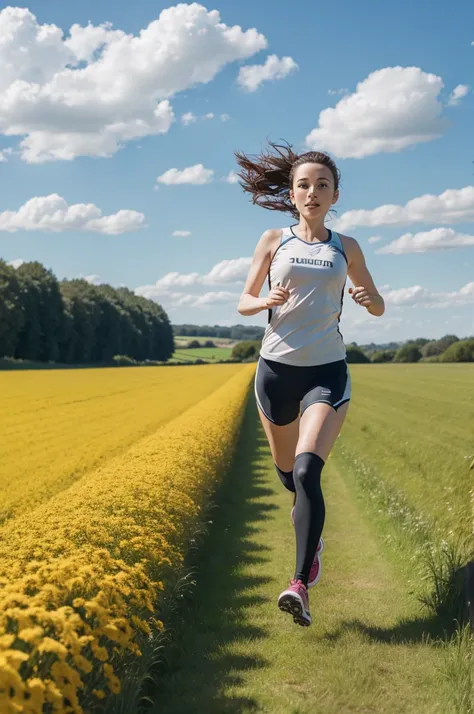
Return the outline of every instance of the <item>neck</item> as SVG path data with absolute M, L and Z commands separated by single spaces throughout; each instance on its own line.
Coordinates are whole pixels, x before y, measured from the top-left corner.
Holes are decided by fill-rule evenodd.
M 329 233 L 328 229 L 324 227 L 324 218 L 320 219 L 316 219 L 313 221 L 309 221 L 302 216 L 300 216 L 300 220 L 298 226 L 299 235 L 305 240 L 310 241 L 325 241 L 328 239 Z

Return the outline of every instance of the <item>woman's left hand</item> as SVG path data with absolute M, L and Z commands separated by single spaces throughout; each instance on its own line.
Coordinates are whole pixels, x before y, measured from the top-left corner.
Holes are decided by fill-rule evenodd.
M 370 295 L 364 286 L 354 287 L 354 288 L 350 287 L 348 291 L 351 296 L 356 303 L 367 308 L 374 304 L 374 300 L 376 296 Z

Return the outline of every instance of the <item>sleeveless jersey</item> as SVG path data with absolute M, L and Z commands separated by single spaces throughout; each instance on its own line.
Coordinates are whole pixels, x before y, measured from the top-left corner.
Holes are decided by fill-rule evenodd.
M 288 302 L 269 309 L 268 322 L 261 345 L 260 354 L 263 358 L 296 366 L 314 366 L 345 359 L 346 351 L 342 336 L 339 330 L 339 323 L 343 302 L 343 294 L 347 276 L 347 261 L 341 239 L 338 234 L 329 230 L 328 241 L 310 243 L 295 235 L 292 227 L 283 229 L 280 243 L 273 257 L 268 274 L 269 289 L 278 285 L 289 288 L 290 293 Z

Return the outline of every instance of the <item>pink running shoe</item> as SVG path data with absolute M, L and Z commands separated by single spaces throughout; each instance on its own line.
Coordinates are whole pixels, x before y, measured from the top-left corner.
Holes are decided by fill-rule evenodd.
M 308 588 L 314 587 L 319 581 L 321 577 L 322 573 L 322 562 L 320 556 L 324 549 L 324 542 L 321 536 L 318 546 L 313 563 L 311 567 L 308 582 Z M 294 513 L 295 507 L 292 508 L 291 515 L 292 521 L 294 526 Z
M 311 625 L 312 621 L 309 609 L 309 601 L 308 592 L 306 587 L 301 580 L 297 580 L 291 579 L 289 588 L 282 592 L 278 599 L 278 606 L 282 611 L 290 613 L 293 617 L 294 622 L 302 626 L 307 626 Z

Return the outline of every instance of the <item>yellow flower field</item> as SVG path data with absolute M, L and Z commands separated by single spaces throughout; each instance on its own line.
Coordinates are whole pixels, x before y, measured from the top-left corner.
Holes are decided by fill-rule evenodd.
M 12 517 L 0 529 L 0 711 L 4 714 L 92 713 L 100 700 L 121 691 L 123 654 L 141 656 L 140 643 L 163 625 L 155 616 L 161 592 L 166 589 L 167 576 L 181 566 L 185 547 L 202 508 L 229 465 L 256 365 L 237 365 L 232 372 L 217 366 L 197 368 L 145 368 L 153 385 L 162 378 L 152 372 L 166 372 L 166 379 L 175 382 L 167 397 L 178 403 L 204 391 L 206 382 L 208 395 L 187 409 L 170 421 L 32 510 Z M 146 398 L 143 375 L 134 410 L 129 395 L 127 420 L 140 411 L 140 398 L 144 400 L 149 411 L 153 400 Z M 154 398 L 163 409 L 173 410 L 157 389 Z M 124 394 L 128 394 L 134 370 L 125 372 Z M 89 392 L 90 423 L 95 423 L 93 401 Z M 53 421 L 43 405 L 41 417 L 52 425 Z M 50 396 L 53 412 L 58 399 L 58 394 Z M 195 371 L 193 384 L 189 372 Z M 43 403 L 33 397 L 32 404 Z
M 205 397 L 228 380 L 242 367 L 238 364 L 222 364 L 203 370 L 197 365 L 180 369 L 168 367 L 158 368 L 149 367 L 36 371 L 0 371 L 0 432 L 1 448 L 0 471 L 0 523 L 13 514 L 30 511 L 32 507 L 65 489 L 92 469 L 124 451 L 138 439 L 149 434 Z

